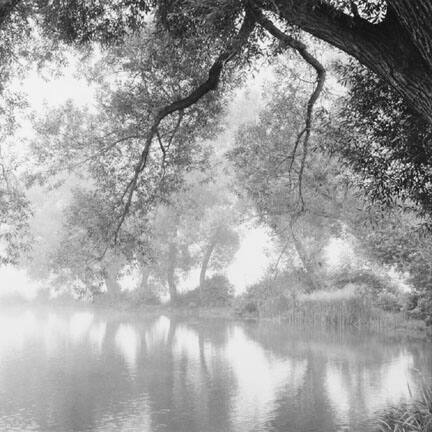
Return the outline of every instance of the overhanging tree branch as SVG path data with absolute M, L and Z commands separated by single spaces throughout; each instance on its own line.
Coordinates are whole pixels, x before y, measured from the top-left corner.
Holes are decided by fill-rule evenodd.
M 243 22 L 236 36 L 231 43 L 217 58 L 211 67 L 209 71 L 207 80 L 190 93 L 187 97 L 173 102 L 161 108 L 154 114 L 152 124 L 146 136 L 144 146 L 138 162 L 135 167 L 133 176 L 127 186 L 121 200 L 122 204 L 126 198 L 122 212 L 114 233 L 114 243 L 117 243 L 119 231 L 130 209 L 139 178 L 145 168 L 152 143 L 154 138 L 157 134 L 158 128 L 160 124 L 166 117 L 175 112 L 182 111 L 198 102 L 203 97 L 208 93 L 217 89 L 224 66 L 228 62 L 239 53 L 241 49 L 247 41 L 255 27 L 256 19 L 249 9 L 247 9 L 245 15 Z
M 350 16 L 337 9 L 325 1 L 313 0 L 274 0 L 279 9 L 278 18 L 284 23 L 296 26 L 308 33 L 344 51 L 355 58 L 386 81 L 410 104 L 415 111 L 432 123 L 432 37 L 428 31 L 432 28 L 431 19 L 432 8 L 430 0 L 388 0 L 387 14 L 382 22 L 374 24 L 362 18 Z M 270 8 L 265 3 L 260 1 L 264 7 Z
M 432 2 L 429 0 L 388 0 L 389 6 L 393 9 L 405 28 L 412 33 L 411 40 L 419 50 L 426 62 L 431 63 L 432 61 Z
M 290 172 L 292 167 L 298 146 L 303 136 L 303 150 L 299 174 L 298 184 L 299 196 L 302 210 L 304 207 L 304 202 L 302 192 L 302 180 L 308 149 L 312 127 L 314 106 L 320 95 L 323 89 L 325 81 L 326 73 L 324 66 L 307 50 L 307 46 L 302 42 L 283 32 L 274 25 L 272 21 L 265 17 L 259 9 L 253 9 L 257 22 L 273 36 L 289 47 L 295 49 L 302 58 L 315 70 L 317 78 L 315 87 L 308 101 L 305 123 L 305 127 L 298 135 L 291 158 Z

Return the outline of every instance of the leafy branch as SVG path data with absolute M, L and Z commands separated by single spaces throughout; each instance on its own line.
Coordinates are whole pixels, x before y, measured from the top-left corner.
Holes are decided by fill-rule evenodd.
M 300 211 L 304 211 L 304 201 L 302 191 L 302 179 L 307 156 L 313 120 L 313 114 L 314 106 L 322 91 L 325 83 L 326 71 L 323 65 L 307 50 L 307 46 L 302 42 L 285 33 L 276 27 L 272 21 L 265 17 L 259 9 L 253 6 L 253 11 L 257 22 L 273 36 L 287 46 L 292 48 L 297 51 L 302 58 L 315 70 L 317 76 L 315 88 L 310 96 L 308 101 L 305 121 L 305 125 L 298 135 L 292 152 L 290 158 L 290 172 L 291 172 L 298 147 L 302 141 L 303 149 L 299 173 L 298 186 L 301 207 Z
M 126 187 L 120 201 L 124 206 L 114 233 L 114 244 L 117 243 L 119 232 L 130 209 L 140 176 L 147 164 L 148 157 L 154 138 L 158 136 L 158 129 L 161 122 L 168 116 L 176 112 L 182 112 L 196 103 L 200 100 L 208 93 L 217 89 L 224 66 L 238 54 L 248 39 L 255 27 L 255 20 L 254 16 L 249 9 L 246 12 L 243 22 L 237 34 L 233 39 L 231 43 L 217 58 L 209 70 L 208 79 L 195 89 L 186 97 L 173 102 L 157 110 L 153 117 L 153 121 L 145 139 L 144 146 L 139 159 L 135 167 L 133 176 Z

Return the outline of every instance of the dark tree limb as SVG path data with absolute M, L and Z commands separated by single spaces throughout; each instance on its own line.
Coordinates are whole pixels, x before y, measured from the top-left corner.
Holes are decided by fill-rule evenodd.
M 295 158 L 296 158 L 297 150 L 301 140 L 306 131 L 306 130 L 304 127 L 298 134 L 296 140 L 294 144 L 293 149 L 290 156 L 289 155 L 290 163 L 289 170 L 288 170 L 290 178 L 291 180 L 291 174 Z
M 411 41 L 418 49 L 427 63 L 432 64 L 432 2 L 428 0 L 388 0 L 389 5 L 395 12 L 405 29 L 411 33 Z
M 388 0 L 388 9 L 384 21 L 374 24 L 358 17 L 348 15 L 336 9 L 327 2 L 318 0 L 274 0 L 279 10 L 278 17 L 284 23 L 296 26 L 308 33 L 344 51 L 355 58 L 379 76 L 399 93 L 411 106 L 419 114 L 432 124 L 432 4 L 430 0 Z M 260 1 L 263 8 L 269 6 Z
M 291 157 L 290 168 L 290 174 L 299 143 L 303 136 L 303 150 L 299 173 L 298 184 L 299 197 L 301 204 L 301 211 L 304 207 L 304 202 L 302 192 L 302 180 L 308 149 L 312 127 L 314 106 L 320 95 L 323 89 L 325 81 L 326 73 L 324 66 L 307 50 L 307 46 L 302 42 L 283 32 L 274 25 L 272 21 L 265 17 L 258 9 L 254 8 L 254 11 L 257 22 L 273 36 L 282 42 L 283 44 L 296 50 L 301 57 L 315 70 L 317 78 L 315 87 L 308 101 L 306 114 L 305 125 L 304 129 L 300 132 L 295 143 Z
M 217 89 L 224 66 L 228 62 L 239 53 L 241 49 L 246 43 L 255 26 L 255 19 L 250 10 L 247 10 L 241 27 L 237 35 L 230 44 L 217 58 L 210 69 L 207 80 L 190 93 L 187 97 L 173 102 L 161 108 L 154 114 L 152 124 L 146 136 L 144 146 L 138 162 L 135 167 L 133 176 L 127 186 L 121 200 L 122 203 L 126 198 L 122 212 L 114 233 L 114 244 L 117 243 L 119 231 L 130 209 L 139 178 L 145 168 L 152 143 L 161 122 L 168 116 L 173 113 L 184 110 L 196 103 L 208 93 Z

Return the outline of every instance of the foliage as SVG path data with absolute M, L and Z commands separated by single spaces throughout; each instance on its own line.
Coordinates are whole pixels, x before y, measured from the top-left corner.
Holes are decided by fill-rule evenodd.
M 240 315 L 250 316 L 267 315 L 280 315 L 288 310 L 290 302 L 294 300 L 300 293 L 305 293 L 308 289 L 308 281 L 303 269 L 293 269 L 280 272 L 276 274 L 269 273 L 263 279 L 248 287 L 246 292 L 242 294 L 236 299 L 235 306 L 236 313 Z
M 112 239 L 118 235 L 119 223 L 127 212 L 133 217 L 142 218 L 174 191 L 180 189 L 184 171 L 203 166 L 206 152 L 197 140 L 189 138 L 193 135 L 208 139 L 216 130 L 217 118 L 221 108 L 220 99 L 215 95 L 206 99 L 205 103 L 197 104 L 190 109 L 164 121 L 158 129 L 156 141 L 147 158 L 145 171 L 139 177 L 134 195 L 128 203 L 129 190 L 134 172 L 133 168 L 139 163 L 147 132 L 150 127 L 155 109 L 181 97 L 192 89 L 206 71 L 208 52 L 196 45 L 182 46 L 171 41 L 168 35 L 148 29 L 129 38 L 121 45 L 110 48 L 94 68 L 89 78 L 100 83 L 96 112 L 79 110 L 70 103 L 65 105 L 63 109 L 48 114 L 37 123 L 38 136 L 33 143 L 34 153 L 40 162 L 47 166 L 49 175 L 63 170 L 76 171 L 91 178 L 100 198 L 111 206 L 113 217 L 110 227 Z M 191 56 L 192 51 L 197 55 L 197 50 L 203 52 L 203 57 L 196 60 Z
M 425 384 L 424 385 L 420 396 L 417 401 L 407 404 L 403 404 L 397 407 L 394 407 L 380 414 L 378 419 L 377 432 L 430 432 L 432 429 L 432 389 Z
M 38 263 L 47 267 L 41 276 L 47 277 L 51 271 L 56 275 L 57 285 L 63 282 L 78 279 L 96 293 L 101 291 L 104 282 L 107 287 L 109 295 L 111 289 L 119 294 L 120 287 L 117 280 L 120 271 L 136 266 L 145 278 L 143 285 L 139 290 L 144 292 L 136 300 L 141 302 L 141 297 L 152 296 L 153 291 L 147 282 L 149 278 L 162 287 L 168 282 L 170 290 L 175 290 L 179 272 L 187 272 L 194 266 L 202 261 L 204 252 L 209 239 L 217 235 L 217 244 L 212 250 L 212 262 L 206 264 L 212 269 L 221 269 L 230 261 L 238 246 L 238 236 L 233 227 L 236 220 L 233 197 L 229 198 L 224 185 L 216 185 L 206 174 L 198 172 L 190 172 L 186 177 L 183 189 L 165 198 L 166 203 L 157 206 L 143 218 L 129 217 L 120 230 L 116 247 L 111 249 L 106 246 L 110 244 L 110 227 L 113 216 L 109 205 L 91 185 L 74 190 L 62 216 L 64 220 L 57 229 L 57 237 L 45 245 L 40 244 L 43 250 L 39 252 L 48 263 Z M 48 233 L 40 232 L 44 237 Z M 46 254 L 43 248 L 49 248 Z
M 72 286 L 73 290 L 83 291 L 80 295 L 87 291 L 92 295 L 101 292 L 105 284 L 109 292 L 113 288 L 118 291 L 120 289 L 116 282 L 119 270 L 126 264 L 126 259 L 133 259 L 127 246 L 134 245 L 138 250 L 142 245 L 141 238 L 131 238 L 127 232 L 122 232 L 122 247 L 115 251 L 106 251 L 107 238 L 110 234 L 108 229 L 111 215 L 109 208 L 94 192 L 82 189 L 76 189 L 73 193 L 71 202 L 66 206 L 63 217 L 63 223 L 60 227 L 59 237 L 53 243 L 49 244 L 47 269 L 54 277 L 54 285 L 59 289 L 65 284 Z
M 371 256 L 379 262 L 389 266 L 395 266 L 401 273 L 408 272 L 408 283 L 415 289 L 410 308 L 417 311 L 412 313 L 431 322 L 431 310 L 432 274 L 430 266 L 431 260 L 430 232 L 426 229 L 422 220 L 412 214 L 398 211 L 388 212 L 386 218 L 376 220 L 373 226 L 368 226 L 363 232 L 363 243 Z
M 32 213 L 31 207 L 26 195 L 20 167 L 20 158 L 15 155 L 13 149 L 17 139 L 16 132 L 19 127 L 19 118 L 26 105 L 24 99 L 18 92 L 1 90 L 2 96 L 0 103 L 0 206 L 0 264 L 11 263 L 16 264 L 21 256 L 28 252 L 32 238 L 29 228 L 29 218 Z
M 287 319 L 294 324 L 298 323 L 314 327 L 329 326 L 338 328 L 351 327 L 359 329 L 364 328 L 368 328 L 374 326 L 377 318 L 379 318 L 373 309 L 370 299 L 348 286 L 345 290 L 329 292 L 317 292 L 300 298 L 298 304 L 291 308 L 287 314 Z
M 330 291 L 316 291 L 307 295 L 298 288 L 301 282 L 295 274 L 287 273 L 278 280 L 265 280 L 249 288 L 247 292 L 235 300 L 235 309 L 237 314 L 244 317 L 278 317 L 290 323 L 290 325 L 310 328 L 319 327 L 350 328 L 377 330 L 394 328 L 399 325 L 402 319 L 400 315 L 393 314 L 389 316 L 385 315 L 382 309 L 376 307 L 376 299 L 361 285 L 350 284 L 341 289 L 334 289 Z
M 432 156 L 431 145 L 432 129 L 427 121 L 416 115 L 415 111 L 384 81 L 359 64 L 351 62 L 337 66 L 337 70 L 344 84 L 349 86 L 348 95 L 343 99 L 338 118 L 339 137 L 335 144 L 335 148 L 354 171 L 363 177 L 362 185 L 372 198 L 391 206 L 401 200 L 405 202 L 418 204 L 424 215 L 429 217 L 432 211 Z
M 177 304 L 191 307 L 195 306 L 212 307 L 219 307 L 230 306 L 233 300 L 234 287 L 232 285 L 224 275 L 215 275 L 205 281 L 204 285 L 193 290 L 181 294 L 178 299 Z
M 331 156 L 328 151 L 330 144 L 326 135 L 327 114 L 322 109 L 316 116 L 314 133 L 311 137 L 307 153 L 298 144 L 304 130 L 304 105 L 307 99 L 308 89 L 296 74 L 295 69 L 281 60 L 276 66 L 275 80 L 267 90 L 270 99 L 261 113 L 258 122 L 246 125 L 238 134 L 235 147 L 228 155 L 234 166 L 239 189 L 245 191 L 248 198 L 256 209 L 261 221 L 270 226 L 281 244 L 281 250 L 287 255 L 297 255 L 309 278 L 310 290 L 318 289 L 322 278 L 322 250 L 331 237 L 340 235 L 344 227 L 354 225 L 362 209 L 362 201 L 357 191 L 352 185 L 350 175 L 343 168 L 337 159 Z
M 146 305 L 159 305 L 161 302 L 159 296 L 152 290 L 148 290 L 136 289 L 132 291 L 125 294 L 125 300 L 129 303 L 135 306 Z
M 31 235 L 29 231 L 28 219 L 31 213 L 28 201 L 22 191 L 13 187 L 8 186 L 4 178 L 1 179 L 6 183 L 5 189 L 0 189 L 0 241 L 1 245 L 0 258 L 0 264 L 17 263 L 24 252 L 28 251 L 31 239 Z
M 109 278 L 114 285 L 121 267 L 142 261 L 159 281 L 167 281 L 174 295 L 179 270 L 188 271 L 201 261 L 203 293 L 207 267 L 219 270 L 231 260 L 240 243 L 235 229 L 239 216 L 230 193 L 211 179 L 196 179 L 196 186 L 187 183 L 187 172 L 202 172 L 210 165 L 209 153 L 203 144 L 219 130 L 218 123 L 228 89 L 242 78 L 230 69 L 212 87 L 204 99 L 163 119 L 151 135 L 155 117 L 161 108 L 192 94 L 218 67 L 223 68 L 234 55 L 236 69 L 248 72 L 247 63 L 259 56 L 270 57 L 283 50 L 291 35 L 299 38 L 292 46 L 305 58 L 306 48 L 300 42 L 301 34 L 274 2 L 257 2 L 252 15 L 259 19 L 258 10 L 275 13 L 287 36 L 279 47 L 268 44 L 261 21 L 243 42 L 235 39 L 244 15 L 251 16 L 250 2 L 181 0 L 103 2 L 98 0 L 49 2 L 41 0 L 35 2 L 23 1 L 1 18 L 2 52 L 15 54 L 15 45 L 35 54 L 38 50 L 27 43 L 33 25 L 43 24 L 44 34 L 52 43 L 102 41 L 101 58 L 84 74 L 97 88 L 98 98 L 95 111 L 78 109 L 69 103 L 39 121 L 32 151 L 47 172 L 37 171 L 33 178 L 41 181 L 62 171 L 76 171 L 89 182 L 88 190 L 76 192 L 65 218 L 63 238 L 51 258 L 62 284 L 67 279 L 78 282 L 78 291 L 84 296 L 88 285 L 96 293 Z M 242 128 L 230 157 L 236 169 L 237 181 L 243 187 L 262 221 L 271 226 L 280 244 L 281 254 L 291 258 L 291 268 L 300 260 L 303 289 L 316 290 L 323 279 L 321 253 L 329 238 L 339 234 L 345 225 L 353 227 L 364 203 L 352 181 L 332 152 L 338 152 L 365 180 L 360 184 L 370 191 L 370 195 L 392 205 L 399 200 L 419 205 L 425 217 L 430 213 L 429 123 L 387 86 L 386 82 L 353 65 L 341 69 L 351 88 L 342 123 L 332 129 L 326 109 L 315 107 L 313 131 L 308 148 L 299 144 L 303 135 L 311 133 L 304 111 L 312 112 L 309 86 L 302 85 L 300 74 L 308 73 L 293 61 L 293 68 L 281 63 L 271 89 L 268 103 L 257 124 Z M 381 232 L 379 227 L 364 237 L 377 260 L 411 273 L 411 281 L 421 293 L 413 307 L 425 314 L 430 310 L 429 251 L 417 236 L 412 242 L 402 233 Z M 331 9 L 331 17 L 355 25 L 371 26 L 391 18 L 384 1 L 328 1 L 314 4 L 321 14 Z M 9 188 L 6 172 L 14 171 L 3 165 L 2 208 L 1 221 L 4 227 L 13 217 L 16 227 L 4 233 L 10 245 L 21 239 L 29 209 L 20 187 Z M 398 308 L 390 291 L 381 292 L 379 300 L 384 308 Z M 1 74 L 8 77 L 12 62 L 6 60 Z M 399 257 L 394 243 L 407 240 Z M 229 50 L 222 63 L 213 63 L 225 49 Z M 296 12 L 292 1 L 285 11 Z M 336 146 L 333 142 L 337 131 L 340 139 Z M 315 2 L 304 2 L 303 11 Z M 239 42 L 239 50 L 228 49 Z M 264 294 L 263 305 L 271 302 Z M 151 148 L 145 153 L 149 136 Z M 25 24 L 20 40 L 20 24 Z M 418 229 L 408 226 L 410 234 Z
M 108 295 L 105 293 L 94 293 L 92 297 L 92 301 L 94 304 L 111 308 L 116 308 L 131 309 L 138 308 L 142 306 L 154 306 L 162 304 L 159 297 L 153 290 L 143 290 L 138 288 L 131 291 L 122 291 L 113 295 Z
M 100 41 L 105 44 L 118 42 L 122 38 L 144 25 L 146 15 L 150 10 L 151 1 L 143 0 L 123 0 L 112 2 L 97 0 L 86 1 L 82 0 L 69 1 L 65 0 L 53 2 L 46 0 L 37 0 L 35 10 L 32 11 L 40 22 L 46 33 L 65 42 L 82 44 L 91 41 Z
M 344 268 L 338 269 L 331 276 L 329 285 L 338 289 L 341 289 L 347 286 L 357 286 L 362 287 L 363 292 L 370 298 L 373 305 L 385 311 L 398 312 L 404 309 L 408 309 L 408 300 L 407 296 L 403 294 L 398 286 L 390 280 L 389 276 L 380 268 L 380 272 L 372 266 L 365 266 L 357 268 Z

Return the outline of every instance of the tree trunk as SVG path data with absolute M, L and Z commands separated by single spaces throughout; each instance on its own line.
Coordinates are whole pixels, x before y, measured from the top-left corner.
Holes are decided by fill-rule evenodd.
M 199 284 L 201 291 L 204 286 L 205 281 L 206 277 L 207 268 L 214 250 L 217 244 L 217 240 L 215 235 L 208 244 L 204 254 L 201 266 Z
M 140 289 L 144 292 L 149 292 L 150 288 L 148 282 L 150 276 L 151 270 L 150 266 L 147 261 L 143 258 L 142 257 L 138 257 L 137 261 L 138 263 L 141 275 L 141 279 L 139 285 L 139 289 Z
M 382 22 L 373 24 L 359 17 L 349 16 L 322 2 L 315 0 L 274 0 L 273 4 L 279 9 L 279 16 L 284 22 L 294 25 L 344 51 L 355 58 L 378 75 L 391 86 L 410 104 L 412 108 L 432 124 L 432 20 L 432 2 L 428 0 L 389 0 L 387 14 Z
M 170 302 L 174 304 L 176 303 L 178 295 L 176 286 L 175 273 L 176 266 L 177 260 L 177 245 L 172 241 L 169 245 L 168 266 L 167 279 L 170 297 Z
M 140 285 L 141 289 L 145 292 L 149 292 L 150 288 L 148 282 L 148 280 L 150 276 L 150 268 L 147 266 L 141 266 L 141 281 Z
M 308 257 L 305 249 L 301 241 L 297 237 L 294 232 L 293 226 L 291 229 L 291 233 L 296 251 L 301 261 L 305 271 L 308 281 L 310 285 L 310 289 L 306 292 L 316 291 L 320 289 L 321 287 L 317 277 L 315 267 L 312 261 Z
M 117 279 L 117 272 L 113 272 L 109 267 L 103 270 L 103 275 L 104 279 L 107 289 L 108 294 L 118 296 L 121 292 L 121 287 Z

